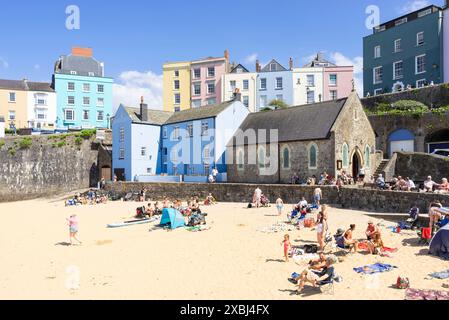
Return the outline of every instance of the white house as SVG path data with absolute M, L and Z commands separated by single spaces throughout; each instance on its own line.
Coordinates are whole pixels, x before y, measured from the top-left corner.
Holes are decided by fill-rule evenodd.
M 57 107 L 57 100 L 56 93 L 49 83 L 31 82 L 27 82 L 28 89 L 27 94 L 27 103 L 28 127 L 36 129 L 55 129 L 57 113 L 56 109 Z
M 293 105 L 299 105 L 310 104 L 320 102 L 324 100 L 323 94 L 323 90 L 324 84 L 323 82 L 324 68 L 318 67 L 312 67 L 308 68 L 293 68 Z
M 222 101 L 229 101 L 233 99 L 236 89 L 238 89 L 241 94 L 242 98 L 242 103 L 247 107 L 250 112 L 255 112 L 256 108 L 257 92 L 256 87 L 258 74 L 251 72 L 242 65 L 240 64 L 235 67 L 229 73 L 222 76 Z
M 3 117 L 0 117 L 0 138 L 4 138 L 5 136 L 5 121 Z

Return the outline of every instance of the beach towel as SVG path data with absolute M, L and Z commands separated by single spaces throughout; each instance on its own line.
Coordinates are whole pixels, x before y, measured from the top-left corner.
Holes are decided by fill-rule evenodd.
M 363 251 L 368 251 L 369 249 L 367 243 L 363 242 L 362 242 L 358 244 L 358 250 Z
M 358 273 L 368 274 L 381 273 L 390 271 L 398 267 L 394 266 L 392 266 L 388 264 L 376 263 L 377 264 L 369 265 L 362 267 L 354 268 L 353 270 Z
M 448 279 L 449 277 L 449 268 L 448 270 L 440 272 L 437 272 L 429 274 L 429 276 L 430 276 L 437 279 Z
M 446 291 L 428 290 L 413 289 L 409 288 L 406 292 L 406 300 L 449 300 L 449 292 Z
M 395 248 L 383 247 L 381 251 L 384 252 L 395 253 L 399 250 L 396 248 Z

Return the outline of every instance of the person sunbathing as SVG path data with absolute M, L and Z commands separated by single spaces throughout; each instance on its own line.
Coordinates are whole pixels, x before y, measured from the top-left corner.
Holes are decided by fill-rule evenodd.
M 367 240 L 372 240 L 373 236 L 377 233 L 380 233 L 380 231 L 378 227 L 372 222 L 374 221 L 369 221 L 368 224 L 366 232 Z
M 335 271 L 333 265 L 336 261 L 335 257 L 327 257 L 324 266 L 321 270 L 314 270 L 310 269 L 310 267 L 302 272 L 298 280 L 299 284 L 298 285 L 297 294 L 301 293 L 306 283 L 311 283 L 315 287 L 322 285 L 332 280 L 335 274 Z
M 381 238 L 381 233 L 379 232 L 375 232 L 377 233 L 374 233 L 371 240 L 369 241 L 367 241 L 368 249 L 372 255 L 380 254 L 382 249 L 384 246 L 383 242 Z
M 349 229 L 345 232 L 343 238 L 345 247 L 349 247 L 350 251 L 354 248 L 354 252 L 357 252 L 358 241 L 354 239 L 353 238 L 353 233 L 355 229 L 355 224 L 351 224 Z

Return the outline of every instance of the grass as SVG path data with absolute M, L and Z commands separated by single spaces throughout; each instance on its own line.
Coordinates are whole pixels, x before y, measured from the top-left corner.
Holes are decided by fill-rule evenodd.
M 4 140 L 0 140 L 0 149 L 5 145 L 5 141 Z

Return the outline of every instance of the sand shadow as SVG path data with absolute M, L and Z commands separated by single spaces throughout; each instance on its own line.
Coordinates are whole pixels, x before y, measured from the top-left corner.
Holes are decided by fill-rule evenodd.
M 56 246 L 72 246 L 72 244 L 67 242 L 59 242 L 54 245 Z
M 292 289 L 280 289 L 277 291 L 285 293 L 289 293 L 290 296 L 295 296 L 297 295 L 297 291 Z
M 415 247 L 428 247 L 428 244 L 424 244 L 420 238 L 412 238 L 410 239 L 406 239 L 402 240 L 402 245 L 408 247 L 408 246 Z
M 282 217 L 276 214 L 267 214 L 263 216 L 268 217 Z M 284 222 L 285 224 L 285 221 Z

